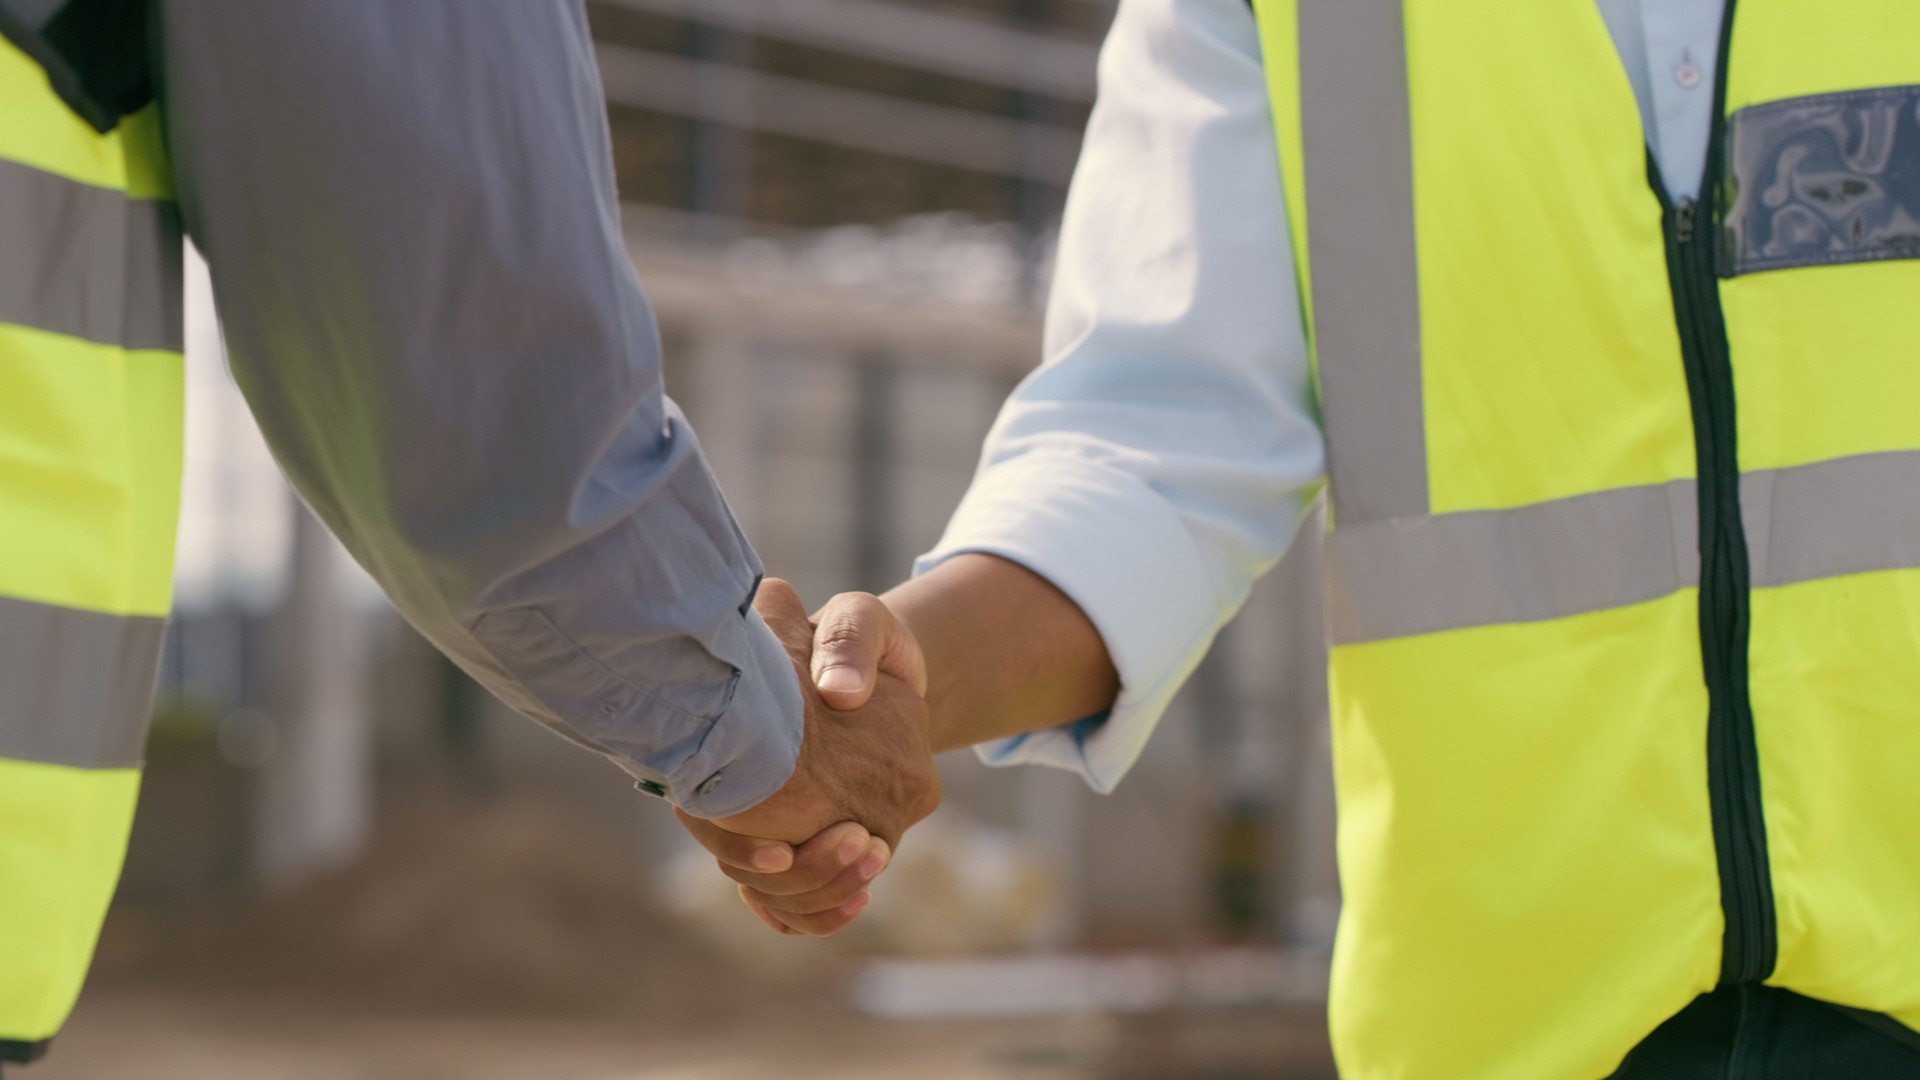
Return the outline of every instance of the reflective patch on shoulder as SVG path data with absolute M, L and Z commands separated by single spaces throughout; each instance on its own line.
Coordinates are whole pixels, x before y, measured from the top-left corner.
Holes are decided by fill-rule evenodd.
M 1900 86 L 1812 96 L 1765 103 L 1735 112 L 1729 126 L 1727 193 L 1732 203 L 1724 219 L 1725 276 L 1789 268 L 1920 258 L 1920 86 Z

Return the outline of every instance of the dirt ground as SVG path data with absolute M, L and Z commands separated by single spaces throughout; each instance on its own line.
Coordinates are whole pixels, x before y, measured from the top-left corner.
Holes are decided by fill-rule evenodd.
M 1333 1076 L 1321 1016 L 1313 1009 L 1251 1008 L 981 1021 L 883 1020 L 852 1011 L 847 988 L 856 960 L 799 974 L 755 971 L 659 913 L 629 852 L 548 806 L 508 803 L 491 805 L 424 805 L 389 819 L 370 850 L 353 865 L 281 895 L 237 897 L 185 911 L 116 908 L 81 1006 L 46 1060 L 17 1074 L 27 1080 L 794 1080 L 1320 1080 Z
M 810 1009 L 779 1010 L 721 1025 L 664 1027 L 645 1018 L 371 1014 L 345 1007 L 329 1013 L 308 1005 L 122 987 L 89 996 L 48 1058 L 20 1074 L 27 1080 L 542 1080 L 906 1080 L 1329 1080 L 1334 1075 L 1312 1018 L 1280 1016 L 1123 1020 L 1110 1017 L 1047 1018 L 1012 1022 L 886 1022 L 845 1014 L 823 1017 Z

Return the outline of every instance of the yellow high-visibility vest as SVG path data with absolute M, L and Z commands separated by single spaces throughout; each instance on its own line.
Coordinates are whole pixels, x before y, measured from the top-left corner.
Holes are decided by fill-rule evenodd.
M 183 379 L 180 230 L 155 112 L 151 105 L 103 135 L 78 117 L 51 89 L 44 69 L 0 39 L 0 1060 L 30 1060 L 58 1030 L 76 1002 L 124 858 L 170 595 L 181 467 Z
M 1604 1077 L 1661 1022 L 1719 983 L 1764 983 L 1920 1027 L 1920 331 L 1920 5 L 1908 0 L 1748 0 L 1730 5 L 1710 163 L 1701 204 L 1671 204 L 1648 156 L 1635 96 L 1593 0 L 1255 0 L 1329 448 L 1331 680 L 1345 913 L 1336 948 L 1331 1024 L 1345 1077 L 1507 1080 Z

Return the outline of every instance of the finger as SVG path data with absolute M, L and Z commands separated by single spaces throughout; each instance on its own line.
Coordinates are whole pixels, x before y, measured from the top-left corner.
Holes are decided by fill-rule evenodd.
M 857 865 L 865 866 L 864 857 L 873 841 L 867 830 L 855 822 L 842 822 L 826 829 L 797 848 L 790 869 L 776 873 L 759 873 L 726 865 L 722 865 L 723 872 L 735 882 L 771 896 L 799 895 L 823 888 Z
M 847 712 L 866 704 L 876 684 L 878 672 L 899 678 L 924 698 L 928 686 L 924 657 L 915 637 L 882 601 L 868 593 L 846 593 L 835 597 L 817 614 L 812 643 L 811 670 L 815 684 L 830 707 Z
M 819 888 L 799 893 L 771 894 L 746 886 L 742 895 L 761 904 L 777 916 L 792 914 L 812 915 L 826 912 L 845 904 L 866 888 L 885 867 L 890 857 L 890 851 L 884 841 L 873 838 L 857 864 L 849 867 L 832 880 Z
M 748 897 L 745 888 L 741 887 L 741 897 L 744 904 L 759 920 L 778 933 L 789 936 L 795 936 L 798 932 L 790 928 L 771 914 L 764 908 Z
M 750 837 L 728 831 L 706 820 L 694 817 L 675 806 L 674 813 L 683 828 L 726 868 L 763 874 L 776 874 L 791 869 L 796 861 L 792 845 L 779 841 Z
M 763 580 L 756 594 L 753 606 L 792 657 L 806 657 L 811 650 L 813 633 L 803 605 L 796 591 L 783 579 L 768 577 Z
M 838 908 L 820 914 L 806 915 L 774 912 L 763 908 L 767 916 L 783 924 L 790 930 L 803 935 L 819 937 L 830 936 L 846 928 L 866 910 L 871 902 L 871 894 L 864 890 Z

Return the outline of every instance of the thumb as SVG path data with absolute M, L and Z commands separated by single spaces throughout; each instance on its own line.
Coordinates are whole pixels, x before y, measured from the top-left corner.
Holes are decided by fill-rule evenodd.
M 865 593 L 846 593 L 835 597 L 816 615 L 811 670 L 816 686 L 829 707 L 843 711 L 859 708 L 870 698 L 880 673 L 906 681 L 916 694 L 925 695 L 928 683 L 924 655 L 911 632 L 878 597 Z

